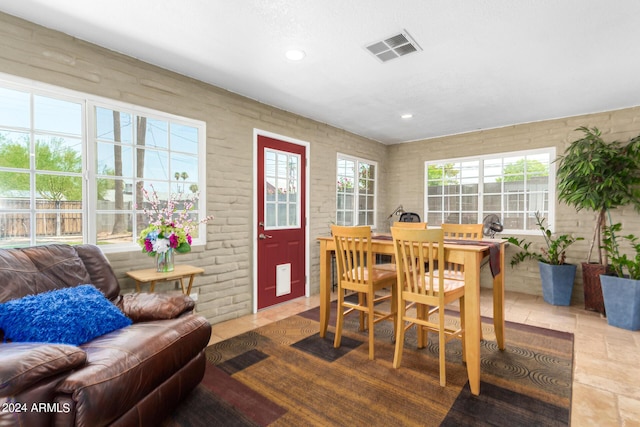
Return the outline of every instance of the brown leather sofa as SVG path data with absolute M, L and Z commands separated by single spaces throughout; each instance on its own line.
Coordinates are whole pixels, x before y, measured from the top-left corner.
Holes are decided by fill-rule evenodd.
M 211 325 L 201 316 L 192 313 L 195 304 L 188 296 L 179 295 L 140 293 L 121 295 L 118 282 L 107 260 L 96 245 L 48 245 L 21 249 L 0 249 L 0 303 L 45 291 L 84 284 L 93 284 L 131 320 L 133 324 L 106 334 L 79 346 L 57 344 L 2 342 L 3 333 L 0 329 L 0 426 L 78 426 L 95 427 L 107 425 L 126 426 L 158 426 L 202 379 L 205 367 L 204 349 L 210 340 Z

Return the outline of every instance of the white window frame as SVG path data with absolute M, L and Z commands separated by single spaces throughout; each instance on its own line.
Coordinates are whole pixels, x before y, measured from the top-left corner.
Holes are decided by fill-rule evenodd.
M 491 159 L 532 156 L 539 154 L 547 154 L 549 158 L 548 191 L 547 189 L 548 212 L 545 216 L 546 220 L 546 224 L 549 229 L 554 230 L 555 222 L 555 175 L 556 175 L 554 163 L 556 158 L 556 147 L 546 147 L 544 148 L 511 152 L 504 152 L 478 156 L 442 159 L 425 161 L 424 172 L 424 210 L 426 220 L 429 216 L 429 194 L 428 169 L 430 165 L 439 165 L 451 163 L 478 162 L 478 209 L 477 222 L 481 223 L 486 215 L 484 207 L 484 162 Z M 515 229 L 509 229 L 505 228 L 503 233 L 508 234 L 534 235 L 539 234 L 539 230 Z M 502 192 L 501 212 L 497 215 L 502 219 L 505 213 L 504 197 L 506 193 Z M 533 218 L 535 210 L 527 210 L 526 213 Z
M 338 198 L 340 197 L 337 183 L 339 179 L 338 170 L 340 160 L 351 161 L 355 163 L 355 170 L 357 175 L 353 184 L 354 186 L 354 191 L 353 195 L 354 205 L 351 211 L 354 219 L 354 225 L 370 225 L 372 229 L 376 229 L 377 225 L 377 214 L 378 196 L 377 196 L 379 184 L 378 179 L 378 162 L 341 153 L 337 153 L 336 182 L 336 224 L 339 224 L 338 219 Z M 360 193 L 359 188 L 360 172 L 360 164 L 363 163 L 374 166 L 374 176 L 371 180 L 374 182 L 373 201 L 373 211 L 372 209 L 373 220 L 373 224 L 358 224 L 360 210 L 358 205 Z M 347 209 L 341 209 L 341 211 L 347 211 Z
M 198 175 L 197 179 L 199 191 L 198 205 L 200 209 L 192 211 L 198 214 L 198 218 L 206 218 L 206 126 L 205 122 L 106 98 L 96 96 L 36 81 L 7 74 L 0 73 L 0 86 L 7 89 L 27 92 L 32 95 L 39 95 L 78 103 L 82 105 L 82 150 L 83 204 L 82 208 L 83 220 L 82 238 L 84 243 L 97 244 L 96 226 L 97 200 L 96 140 L 94 136 L 96 124 L 94 111 L 96 106 L 129 113 L 135 116 L 142 116 L 197 128 L 198 134 Z M 142 211 L 134 208 L 127 212 L 133 215 L 132 241 L 128 243 L 117 243 L 99 246 L 105 253 L 135 251 L 141 251 L 140 247 L 136 242 L 141 231 L 136 229 L 136 215 Z M 193 239 L 192 246 L 204 245 L 206 241 L 206 224 L 200 223 L 198 227 L 198 237 Z M 31 218 L 35 217 L 35 204 L 31 204 Z M 31 244 L 35 244 L 35 234 L 31 234 Z M 41 210 L 37 213 L 47 212 Z M 32 225 L 31 230 L 36 230 Z M 171 182 L 170 176 L 167 182 Z

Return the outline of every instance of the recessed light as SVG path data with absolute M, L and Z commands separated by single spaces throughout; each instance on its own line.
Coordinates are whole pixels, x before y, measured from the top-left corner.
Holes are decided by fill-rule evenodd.
M 413 114 L 408 113 L 406 114 L 402 114 L 401 117 L 403 119 L 411 119 L 413 116 Z
M 306 55 L 304 51 L 295 49 L 291 49 L 293 50 L 288 50 L 285 55 L 286 55 L 287 59 L 291 60 L 292 61 L 298 61 L 303 59 Z

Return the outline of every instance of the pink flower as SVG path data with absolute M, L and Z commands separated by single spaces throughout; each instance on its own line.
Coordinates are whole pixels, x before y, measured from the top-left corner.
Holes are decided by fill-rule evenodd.
M 178 236 L 174 233 L 173 233 L 169 236 L 170 246 L 173 248 L 177 248 L 178 246 Z
M 146 239 L 145 242 L 145 250 L 148 252 L 152 252 L 153 250 L 153 245 L 150 239 Z
M 191 235 L 187 234 L 186 236 L 188 244 L 191 245 L 192 243 L 192 239 Z

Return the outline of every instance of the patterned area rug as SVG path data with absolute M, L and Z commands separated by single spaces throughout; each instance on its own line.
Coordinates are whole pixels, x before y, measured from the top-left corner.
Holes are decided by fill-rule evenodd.
M 481 350 L 481 396 L 470 395 L 459 339 L 447 343 L 447 387 L 439 386 L 437 335 L 429 334 L 429 347 L 417 350 L 415 328 L 407 335 L 402 363 L 399 369 L 392 368 L 393 350 L 391 322 L 376 324 L 375 361 L 368 360 L 367 333 L 358 331 L 357 315 L 346 317 L 341 348 L 334 350 L 332 326 L 324 340 L 318 337 L 320 311 L 316 308 L 210 346 L 206 351 L 208 361 L 205 379 L 178 408 L 164 426 L 402 426 L 567 426 L 570 420 L 573 344 L 572 334 L 507 322 L 506 332 L 507 350 L 498 350 L 490 319 L 483 319 L 483 340 Z M 447 321 L 458 322 L 457 316 L 452 312 Z

